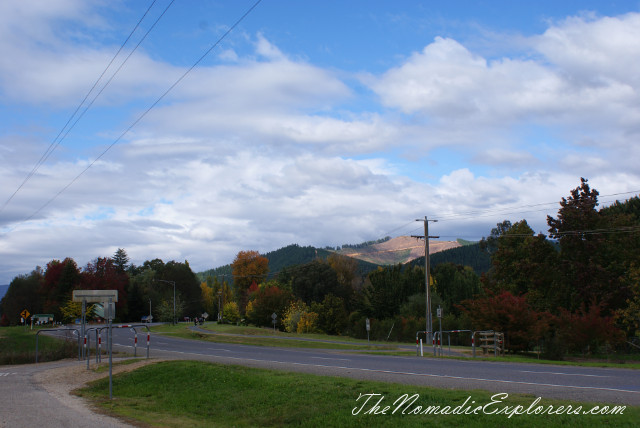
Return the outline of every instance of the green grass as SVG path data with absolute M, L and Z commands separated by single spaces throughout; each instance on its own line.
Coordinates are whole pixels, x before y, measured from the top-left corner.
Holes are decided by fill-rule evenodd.
M 25 364 L 35 363 L 36 335 L 37 329 L 31 330 L 22 326 L 16 326 L 14 327 L 4 327 L 0 328 L 0 365 Z M 77 357 L 78 353 L 77 340 L 66 341 L 41 334 L 38 337 L 38 361 L 41 362 Z
M 199 327 L 217 334 L 209 334 L 197 333 L 190 330 L 191 324 L 181 324 L 173 326 L 169 324 L 152 327 L 154 333 L 166 334 L 189 339 L 209 341 L 213 342 L 261 346 L 288 347 L 322 349 L 351 350 L 360 353 L 395 356 L 416 356 L 416 350 L 397 349 L 401 346 L 414 345 L 409 343 L 371 341 L 370 344 L 365 340 L 342 336 L 336 336 L 321 334 L 301 334 L 281 332 L 263 328 L 212 323 L 208 323 Z M 567 361 L 547 360 L 519 354 L 496 357 L 491 356 L 483 357 L 481 350 L 478 350 L 477 359 L 487 361 L 579 366 L 588 367 L 601 367 L 635 369 L 640 369 L 640 360 L 632 360 L 611 356 L 612 362 L 601 359 L 571 360 Z M 429 346 L 424 346 L 424 358 L 433 358 L 433 348 Z M 450 358 L 464 360 L 468 357 L 447 356 L 448 347 L 444 346 L 442 358 Z M 451 347 L 452 351 L 465 352 L 470 355 L 470 347 Z M 308 339 L 320 340 L 324 342 L 318 342 L 291 340 L 285 338 Z M 334 341 L 346 343 L 330 343 Z M 258 336 L 272 336 L 267 338 Z
M 402 414 L 401 410 L 393 414 L 393 402 L 404 394 L 418 394 L 419 398 L 408 410 L 421 406 L 461 406 L 469 396 L 465 409 L 474 401 L 473 408 L 490 403 L 493 393 L 481 391 L 457 391 L 285 372 L 191 361 L 174 361 L 157 363 L 114 377 L 113 388 L 114 400 L 108 401 L 108 379 L 102 379 L 76 392 L 108 412 L 157 427 L 275 427 L 294 426 L 317 427 L 420 427 L 428 426 L 447 427 L 467 426 L 472 427 L 498 426 L 503 427 L 583 427 L 599 426 L 635 427 L 640 419 L 640 407 L 627 407 L 621 415 L 515 415 L 510 419 L 505 415 L 486 415 L 479 411 L 477 415 L 420 415 Z M 365 398 L 358 399 L 361 394 L 380 394 L 385 397 L 380 410 L 386 405 L 392 406 L 386 415 L 364 414 L 373 407 L 367 404 L 356 416 L 351 413 L 364 403 Z M 533 396 L 509 395 L 503 402 L 487 410 L 519 405 L 526 409 L 535 401 Z M 580 404 L 563 401 L 543 399 L 538 405 L 549 406 L 572 405 L 574 409 Z M 593 404 L 583 404 L 583 410 L 591 409 Z
M 211 329 L 212 333 L 222 333 L 220 334 L 212 334 L 196 332 L 189 329 L 190 325 L 183 324 L 178 326 L 166 325 L 153 327 L 152 332 L 189 339 L 208 341 L 219 343 L 225 343 L 261 346 L 319 349 L 352 350 L 390 350 L 398 348 L 396 343 L 377 342 L 383 346 L 370 345 L 365 341 L 345 337 L 345 343 L 332 343 L 332 341 L 343 342 L 343 337 L 324 335 L 300 335 L 278 332 L 274 335 L 272 330 L 249 327 L 225 326 L 230 328 L 222 328 L 218 330 Z M 325 341 L 315 341 L 293 340 L 287 339 L 288 337 L 299 338 L 319 339 Z M 271 331 L 271 337 L 258 337 L 262 335 L 269 336 Z

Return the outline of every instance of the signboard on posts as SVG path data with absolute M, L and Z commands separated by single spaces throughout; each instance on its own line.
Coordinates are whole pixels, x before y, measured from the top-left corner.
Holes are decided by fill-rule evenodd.
M 112 302 L 118 302 L 118 290 L 73 290 L 72 294 L 72 298 L 74 302 L 80 302 L 84 301 L 89 302 L 108 302 L 111 297 Z

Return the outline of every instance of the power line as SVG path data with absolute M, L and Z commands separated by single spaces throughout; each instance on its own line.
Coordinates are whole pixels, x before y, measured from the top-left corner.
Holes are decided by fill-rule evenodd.
M 153 0 L 150 5 L 136 24 L 111 60 L 90 89 L 54 139 L 20 185 L 4 203 L 0 209 L 1 213 L 14 197 L 33 176 L 42 165 L 46 161 L 74 127 L 102 92 L 109 84 L 127 61 L 131 55 L 136 50 L 140 43 L 136 46 L 125 60 L 84 110 L 77 118 L 73 124 L 67 129 L 69 125 L 76 116 L 91 94 L 96 88 L 100 82 L 140 25 L 151 9 L 157 0 Z M 169 7 L 176 0 L 172 0 L 160 17 L 162 17 Z M 154 24 L 145 35 L 143 39 L 144 40 L 155 24 Z
M 258 0 L 210 47 L 189 69 L 188 69 L 155 101 L 100 154 L 84 169 L 77 175 L 66 185 L 32 214 L 18 223 L 6 233 L 14 230 L 18 225 L 30 220 L 34 217 L 56 199 L 69 188 L 86 172 L 112 148 L 152 110 L 159 103 L 199 64 L 208 56 L 210 52 L 218 46 L 250 13 L 260 4 L 262 0 Z

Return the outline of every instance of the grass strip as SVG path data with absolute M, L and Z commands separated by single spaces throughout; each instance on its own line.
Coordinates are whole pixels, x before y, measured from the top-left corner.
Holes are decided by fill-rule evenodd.
M 37 330 L 31 330 L 22 326 L 16 326 L 12 327 L 4 327 L 0 328 L 0 365 L 25 364 L 35 363 L 36 337 Z M 38 361 L 42 362 L 60 360 L 60 359 L 77 357 L 78 353 L 78 347 L 76 339 L 68 341 L 40 334 L 38 337 Z
M 155 328 L 151 331 L 161 334 L 188 339 L 200 340 L 218 343 L 224 343 L 248 345 L 253 346 L 266 346 L 296 348 L 321 349 L 348 350 L 391 350 L 396 349 L 396 345 L 392 344 L 381 346 L 367 345 L 367 343 L 332 343 L 331 340 L 339 342 L 339 338 L 328 336 L 327 341 L 318 341 L 292 340 L 285 337 L 289 336 L 260 337 L 256 335 L 238 335 L 229 333 L 221 334 L 210 334 L 190 330 L 187 326 L 168 326 L 170 327 Z
M 527 415 L 485 414 L 480 411 L 475 414 L 408 414 L 419 406 L 424 410 L 429 406 L 473 408 L 490 404 L 495 394 L 483 391 L 455 391 L 335 377 L 321 376 L 193 361 L 170 361 L 149 365 L 134 371 L 114 376 L 114 400 L 108 401 L 108 379 L 101 379 L 76 392 L 110 413 L 139 421 L 154 427 L 277 427 L 294 426 L 317 427 L 421 427 L 426 425 L 440 427 L 457 427 L 461 425 L 472 427 L 500 426 L 505 427 L 585 427 L 598 426 L 635 427 L 640 419 L 640 407 L 626 407 L 621 414 L 610 415 L 536 414 Z M 526 409 L 534 402 L 535 396 L 510 395 L 498 404 L 486 407 L 487 412 L 519 405 Z M 582 407 L 581 411 L 590 410 L 595 405 L 543 399 L 535 406 L 552 407 L 556 410 L 561 406 Z M 405 394 L 418 394 L 418 400 L 412 405 L 404 406 L 393 414 L 394 402 Z M 392 407 L 384 414 L 366 414 L 383 395 L 379 413 L 388 405 Z M 362 394 L 381 394 L 371 398 L 357 415 L 351 414 L 363 405 L 367 396 Z

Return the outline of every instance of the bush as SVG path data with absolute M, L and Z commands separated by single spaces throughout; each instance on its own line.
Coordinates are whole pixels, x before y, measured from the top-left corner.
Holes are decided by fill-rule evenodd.
M 297 326 L 297 333 L 315 333 L 319 332 L 317 325 L 318 318 L 318 314 L 314 312 L 304 312 L 301 316 Z
M 301 318 L 304 313 L 308 312 L 308 307 L 303 301 L 299 300 L 291 303 L 285 312 L 283 318 L 283 324 L 286 331 L 292 333 L 297 332 L 299 323 Z
M 223 311 L 224 320 L 231 323 L 237 323 L 240 319 L 240 314 L 239 309 L 237 303 L 232 301 L 233 302 L 228 302 L 224 304 Z

